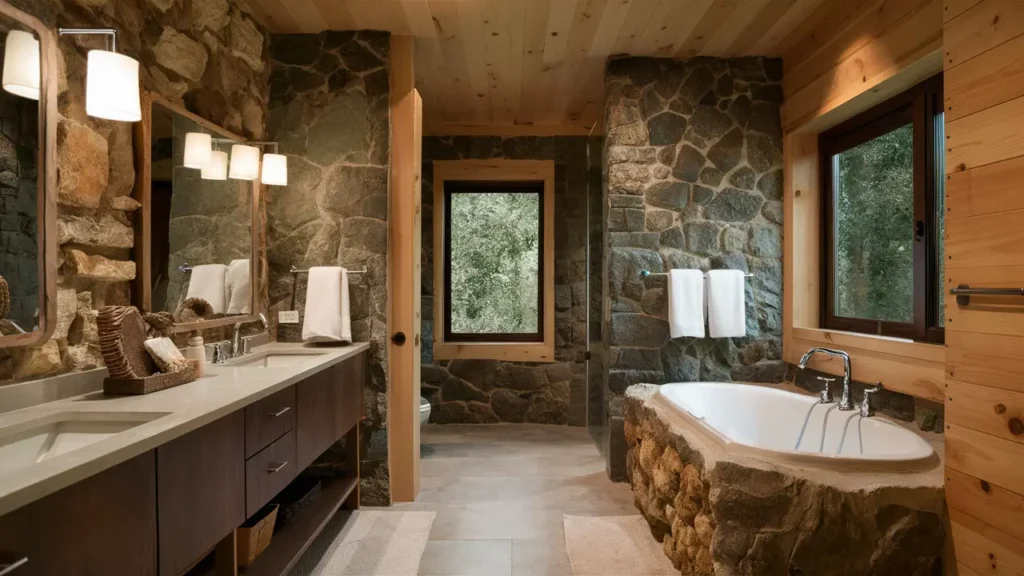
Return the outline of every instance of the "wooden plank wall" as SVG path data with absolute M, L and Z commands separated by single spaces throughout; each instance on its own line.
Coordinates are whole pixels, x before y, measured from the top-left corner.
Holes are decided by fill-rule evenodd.
M 944 55 L 947 141 L 946 289 L 963 283 L 976 287 L 1024 287 L 1024 145 L 1024 2 L 1017 0 L 946 0 L 944 8 Z M 960 574 L 1024 575 L 1024 359 L 1024 297 L 976 297 L 964 308 L 951 299 L 946 302 L 946 493 L 956 561 Z

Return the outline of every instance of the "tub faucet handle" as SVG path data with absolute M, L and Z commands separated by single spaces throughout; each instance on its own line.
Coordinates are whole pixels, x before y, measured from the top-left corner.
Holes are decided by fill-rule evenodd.
M 833 403 L 834 399 L 830 390 L 830 384 L 836 380 L 836 378 L 830 378 L 819 376 L 816 379 L 823 382 L 824 388 L 820 393 L 820 403 L 824 404 Z
M 883 389 L 882 383 L 878 382 L 874 387 L 865 389 L 863 393 L 863 396 L 860 407 L 860 415 L 865 418 L 870 417 L 874 415 L 874 410 L 871 404 L 871 396 Z

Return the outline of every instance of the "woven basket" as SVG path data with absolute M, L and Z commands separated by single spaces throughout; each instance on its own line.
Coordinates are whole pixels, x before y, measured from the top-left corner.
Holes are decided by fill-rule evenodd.
M 257 557 L 265 551 L 271 541 L 278 511 L 278 505 L 272 504 L 263 508 L 249 520 L 237 529 L 236 533 L 237 553 L 237 563 L 240 568 L 247 567 L 253 563 Z

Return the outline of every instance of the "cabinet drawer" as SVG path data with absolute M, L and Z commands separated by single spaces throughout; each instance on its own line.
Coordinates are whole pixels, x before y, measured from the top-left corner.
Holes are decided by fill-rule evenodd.
M 294 430 L 289 432 L 246 461 L 246 516 L 250 517 L 293 480 L 298 472 L 296 461 L 296 443 Z
M 251 457 L 287 432 L 294 428 L 296 415 L 295 392 L 295 386 L 291 386 L 245 408 L 246 446 L 246 458 Z

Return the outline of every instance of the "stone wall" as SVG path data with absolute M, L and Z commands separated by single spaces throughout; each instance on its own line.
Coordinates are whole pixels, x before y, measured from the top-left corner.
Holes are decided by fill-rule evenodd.
M 131 124 L 90 119 L 85 112 L 86 52 L 104 45 L 98 37 L 66 37 L 58 40 L 61 64 L 57 161 L 58 177 L 58 314 L 56 330 L 49 342 L 34 348 L 0 351 L 0 382 L 37 378 L 63 372 L 89 369 L 102 365 L 96 343 L 95 310 L 104 305 L 130 303 L 129 282 L 135 277 L 136 267 L 130 256 L 134 241 L 130 218 L 139 205 L 132 197 L 135 175 Z M 254 140 L 263 137 L 267 94 L 266 31 L 257 24 L 244 0 L 15 0 L 14 4 L 41 19 L 48 27 L 110 27 L 119 31 L 118 50 L 139 60 L 143 86 L 211 121 Z
M 786 373 L 782 355 L 782 134 L 780 114 L 782 65 L 779 59 L 749 57 L 733 59 L 696 58 L 684 61 L 646 58 L 612 59 L 607 66 L 605 163 L 608 199 L 607 226 L 609 235 L 607 309 L 608 381 L 612 476 L 622 478 L 623 453 L 621 441 L 621 395 L 630 384 L 690 381 L 781 381 Z M 640 271 L 664 272 L 673 268 L 738 269 L 755 275 L 746 282 L 747 334 L 744 338 L 713 339 L 669 338 L 665 276 L 641 278 Z
M 0 90 L 0 276 L 8 282 L 10 293 L 10 309 L 6 317 L 25 330 L 32 330 L 36 311 L 39 307 L 38 250 L 37 238 L 38 210 L 37 149 L 38 103 Z
M 422 333 L 422 395 L 432 403 L 431 421 L 437 423 L 475 423 L 524 422 L 586 426 L 586 308 L 588 299 L 586 291 L 587 193 L 588 182 L 587 137 L 428 137 L 423 140 Z M 554 160 L 556 166 L 555 183 L 555 363 L 506 362 L 494 360 L 433 360 L 433 279 L 433 160 L 496 159 Z
M 280 143 L 281 153 L 289 156 L 289 186 L 269 190 L 267 230 L 271 315 L 279 341 L 301 341 L 301 325 L 276 325 L 278 310 L 298 310 L 305 317 L 306 275 L 295 277 L 288 271 L 294 266 L 304 270 L 312 266 L 339 265 L 368 272 L 350 276 L 350 299 L 353 339 L 371 342 L 368 386 L 366 390 L 366 419 L 362 425 L 362 497 L 364 504 L 388 505 L 390 501 L 387 455 L 387 303 L 388 183 L 390 155 L 389 80 L 389 34 L 379 32 L 328 32 L 317 35 L 274 35 L 271 41 L 271 60 L 269 138 Z
M 941 467 L 921 472 L 843 472 L 798 468 L 728 454 L 702 436 L 668 423 L 667 409 L 650 402 L 657 390 L 653 385 L 632 386 L 624 399 L 628 471 L 636 505 L 675 567 L 685 576 L 848 576 L 868 574 L 910 576 L 929 576 L 942 573 L 944 499 Z

